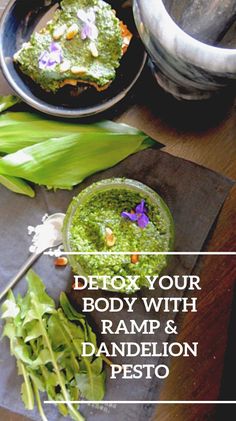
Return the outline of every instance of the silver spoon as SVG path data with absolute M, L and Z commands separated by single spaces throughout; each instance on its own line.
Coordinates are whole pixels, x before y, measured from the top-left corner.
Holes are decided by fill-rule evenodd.
M 51 238 L 42 235 L 39 242 L 39 246 L 36 250 L 27 260 L 22 266 L 17 273 L 11 280 L 5 288 L 0 294 L 0 301 L 7 293 L 22 277 L 25 273 L 39 257 L 42 253 L 51 248 L 56 247 L 62 244 L 62 227 L 65 215 L 66 214 L 60 213 L 56 213 L 49 216 L 43 225 L 45 225 L 45 229 L 53 229 L 55 234 L 56 235 Z

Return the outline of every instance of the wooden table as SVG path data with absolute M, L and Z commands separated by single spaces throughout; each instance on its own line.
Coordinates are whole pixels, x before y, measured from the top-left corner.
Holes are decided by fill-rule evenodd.
M 201 103 L 180 102 L 172 98 L 150 82 L 148 91 L 140 89 L 139 101 L 122 114 L 119 120 L 136 126 L 148 133 L 149 135 L 165 144 L 165 151 L 205 166 L 226 176 L 236 179 L 236 108 L 235 89 L 230 90 L 217 98 Z M 187 313 L 179 322 L 181 331 L 177 340 L 190 342 L 199 339 L 199 354 L 203 360 L 185 359 L 175 359 L 171 365 L 171 371 L 161 394 L 160 400 L 218 400 L 219 396 L 226 348 L 228 339 L 228 327 L 232 304 L 233 291 L 236 278 L 236 269 L 235 258 L 224 256 L 210 257 L 204 258 L 201 273 L 202 290 L 198 294 L 198 313 Z M 207 245 L 207 251 L 229 251 L 236 250 L 236 236 L 235 232 L 236 224 L 236 188 L 233 188 L 224 206 L 214 231 Z M 175 421 L 231 420 L 236 418 L 227 417 L 221 418 L 215 405 L 182 404 L 177 405 L 160 405 L 155 416 L 156 421 Z M 231 415 L 235 409 L 231 405 L 230 411 Z M 236 391 L 233 396 L 235 401 Z
M 128 123 L 143 130 L 155 139 L 166 145 L 165 150 L 174 155 L 196 162 L 231 178 L 236 179 L 236 106 L 235 93 L 232 88 L 219 97 L 202 103 L 184 103 L 177 101 L 166 94 L 154 84 L 151 74 L 147 71 L 137 87 L 134 98 L 129 98 L 128 103 L 123 105 L 123 110 L 116 112 L 116 120 Z M 232 304 L 233 290 L 236 277 L 236 266 L 231 257 L 222 256 L 213 261 L 212 257 L 203 258 L 202 279 L 202 290 L 198 293 L 199 305 L 198 314 L 188 313 L 178 322 L 182 329 L 177 340 L 182 341 L 194 341 L 197 335 L 200 346 L 200 355 L 204 355 L 204 360 L 199 365 L 199 360 L 181 359 L 175 359 L 171 365 L 171 372 L 162 391 L 161 400 L 217 400 L 219 396 L 224 360 L 228 337 L 228 327 Z M 211 238 L 207 245 L 208 250 L 236 250 L 236 240 L 235 236 L 236 222 L 236 188 L 234 188 L 226 202 Z M 223 419 L 230 421 L 234 418 L 217 418 L 215 405 L 163 405 L 159 406 L 155 419 L 157 421 L 197 421 Z M 19 421 L 25 418 L 0 410 L 0 419 L 8 419 L 8 421 Z M 1 93 L 8 91 L 4 82 L 0 80 Z

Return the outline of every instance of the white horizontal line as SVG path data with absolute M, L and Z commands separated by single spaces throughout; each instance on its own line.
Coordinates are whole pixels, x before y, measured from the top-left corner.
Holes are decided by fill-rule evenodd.
M 87 401 L 80 400 L 82 401 L 44 401 L 44 404 L 72 404 L 70 403 L 77 404 L 104 404 L 102 405 L 111 404 L 236 404 L 236 401 L 172 401 L 174 400 L 168 401 L 138 401 Z
M 67 252 L 61 251 L 59 252 L 57 251 L 55 252 L 61 255 L 102 255 L 106 256 L 113 255 L 162 255 L 223 255 L 236 256 L 236 251 L 222 251 L 206 252 L 202 251 L 184 252 L 177 251 L 173 252 L 147 252 L 143 251 L 139 252 L 133 251 L 135 252 L 96 252 Z M 49 252 L 44 252 L 45 255 L 52 255 L 52 251 L 47 251 Z

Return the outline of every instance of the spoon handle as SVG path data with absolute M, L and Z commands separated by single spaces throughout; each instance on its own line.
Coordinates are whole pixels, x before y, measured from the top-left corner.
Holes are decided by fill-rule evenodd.
M 10 281 L 5 288 L 0 294 L 0 301 L 7 293 L 21 278 L 25 273 L 32 265 L 38 258 L 42 253 L 43 252 L 36 252 L 32 254 L 22 266 L 17 273 Z

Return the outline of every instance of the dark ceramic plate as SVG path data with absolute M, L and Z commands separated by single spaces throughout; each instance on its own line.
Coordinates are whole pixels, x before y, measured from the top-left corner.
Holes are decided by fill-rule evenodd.
M 0 27 L 0 62 L 3 74 L 15 92 L 19 96 L 27 103 L 38 110 L 48 114 L 63 117 L 74 118 L 92 116 L 107 110 L 122 100 L 134 85 L 141 73 L 146 61 L 146 54 L 141 42 L 136 34 L 135 26 L 133 20 L 131 6 L 125 6 L 125 1 L 106 1 L 113 6 L 117 13 L 117 16 L 125 22 L 134 35 L 128 50 L 122 59 L 116 78 L 106 91 L 99 93 L 92 88 L 82 91 L 78 96 L 74 88 L 67 86 L 61 89 L 55 94 L 45 92 L 29 78 L 22 74 L 14 63 L 12 58 L 14 54 L 21 46 L 24 42 L 28 41 L 32 32 L 42 27 L 50 18 L 58 4 L 55 0 L 15 0 L 11 0 L 3 14 Z

